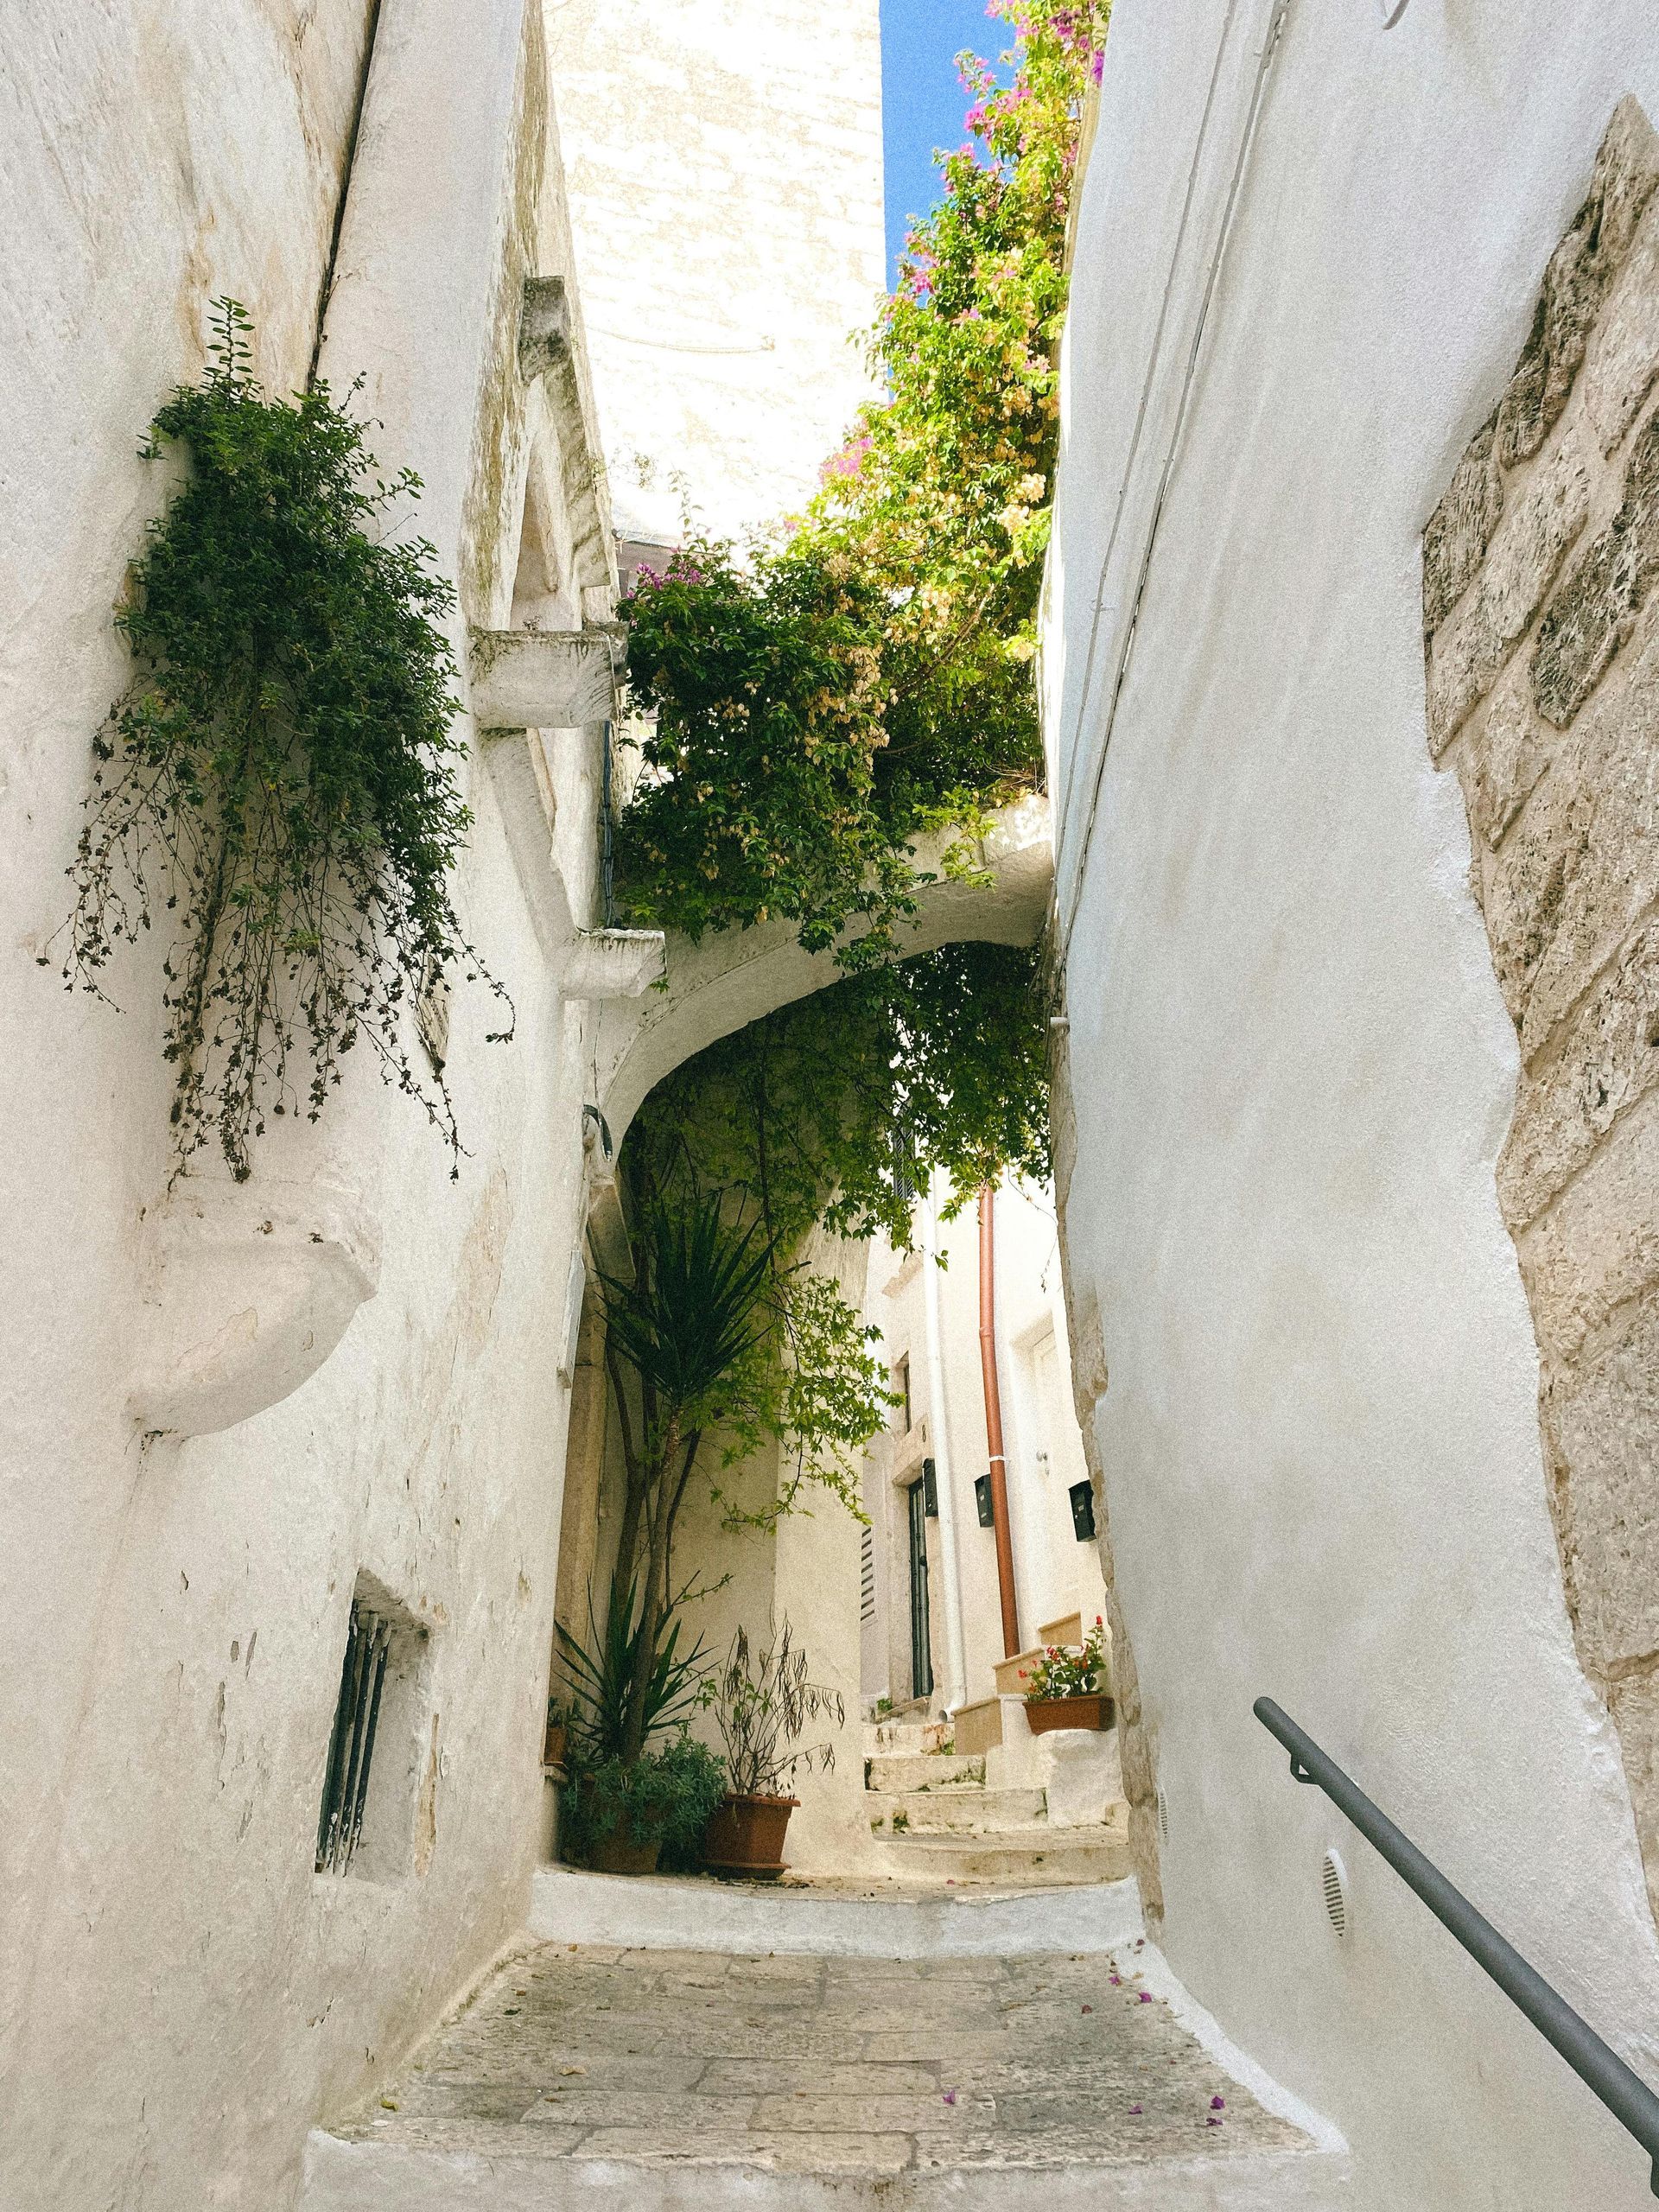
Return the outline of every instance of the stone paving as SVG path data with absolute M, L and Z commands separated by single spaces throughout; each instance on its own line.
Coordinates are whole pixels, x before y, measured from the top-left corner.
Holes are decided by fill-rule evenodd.
M 1104 1957 L 947 1958 L 917 1962 L 785 1955 L 755 1957 L 548 1945 L 530 1948 L 509 1962 L 385 2094 L 336 2132 L 351 2140 L 433 2152 L 472 2151 L 495 2158 L 622 2160 L 652 2167 L 747 2166 L 783 2174 L 849 2175 L 1209 2160 L 1311 2147 L 1302 2133 L 1265 2111 L 1223 2073 L 1132 1972 Z

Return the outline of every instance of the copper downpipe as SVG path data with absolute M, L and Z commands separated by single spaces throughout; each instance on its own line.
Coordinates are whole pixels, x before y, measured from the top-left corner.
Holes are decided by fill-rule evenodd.
M 1021 1650 L 1009 1516 L 996 1342 L 995 1187 L 988 1184 L 980 1190 L 978 1203 L 980 1307 L 979 1332 L 1001 1614 L 1006 1657 Z

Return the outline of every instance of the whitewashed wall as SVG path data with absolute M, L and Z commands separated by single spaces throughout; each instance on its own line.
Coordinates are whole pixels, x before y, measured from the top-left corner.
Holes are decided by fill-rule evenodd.
M 1271 8 L 1119 0 L 1078 236 L 1047 662 L 1077 1148 L 1066 1216 L 1074 1313 L 1098 1321 L 1109 1382 L 1096 1413 L 1122 1602 L 1168 1815 L 1166 1948 L 1193 1993 L 1257 2058 L 1347 2130 L 1357 2156 L 1357 2206 L 1456 2212 L 1651 2202 L 1643 2157 L 1318 1795 L 1297 1788 L 1249 1708 L 1262 1692 L 1281 1700 L 1617 2044 L 1641 2062 L 1659 2035 L 1659 1962 L 1618 1743 L 1574 1657 L 1540 1456 L 1536 1345 L 1493 1173 L 1514 1099 L 1517 1052 L 1474 902 L 1460 794 L 1430 768 L 1425 731 L 1421 536 L 1459 457 L 1504 385 L 1529 324 L 1544 264 L 1585 195 L 1598 143 L 1621 96 L 1659 101 L 1659 54 L 1647 0 L 1580 0 L 1543 12 L 1498 0 L 1414 0 L 1392 30 L 1370 0 L 1290 1 L 1185 419 L 1179 396 Z M 1336 1843 L 1351 1874 L 1351 1932 L 1339 1945 L 1320 1910 L 1319 1856 Z M 1095 799 L 1107 714 L 1143 568 L 1138 626 Z M 1174 460 L 1151 565 L 1147 528 L 1173 440 Z M 1198 129 L 1225 23 L 1231 23 L 1203 149 Z
M 702 525 L 727 534 L 767 529 L 802 507 L 869 388 L 861 346 L 884 284 L 879 0 L 547 0 L 560 121 L 569 161 L 571 205 L 618 527 L 625 537 L 677 543 L 686 502 Z
M 357 1065 L 321 1127 L 274 1140 L 243 1195 L 284 1214 L 337 1187 L 379 1274 L 335 1352 L 291 1396 L 221 1433 L 145 1440 L 131 1395 L 145 1317 L 144 1236 L 168 1183 L 168 1078 L 158 1053 L 159 942 L 116 966 L 114 1009 L 66 995 L 36 957 L 62 918 L 93 729 L 127 675 L 110 611 L 163 483 L 135 454 L 154 407 L 201 366 L 207 300 L 229 289 L 257 316 L 261 371 L 278 391 L 304 378 L 365 31 L 363 0 L 226 0 L 213 10 L 160 0 L 137 11 L 38 5 L 0 29 L 0 202 L 9 247 L 0 320 L 10 402 L 0 540 L 1 1103 L 7 1233 L 0 1303 L 0 2202 L 42 2212 L 279 2209 L 291 2200 L 304 2130 L 368 2086 L 520 1926 L 540 1815 L 539 1743 L 562 1476 L 563 1301 L 581 1205 L 582 1014 L 563 1007 L 537 947 L 505 830 L 499 778 L 470 764 L 476 823 L 457 891 L 467 927 L 517 997 L 518 1043 L 487 1047 L 482 996 L 457 990 L 448 1065 L 468 1152 L 458 1181 L 421 1115 Z M 429 487 L 421 515 L 474 621 L 507 619 L 526 456 L 540 417 L 512 358 L 520 278 L 561 267 L 538 16 L 492 0 L 460 27 L 432 0 L 385 0 L 324 361 L 339 382 L 364 369 L 380 458 L 419 467 Z M 408 1784 L 392 1866 L 326 1879 L 311 1870 L 325 1758 L 354 1581 L 366 1571 L 428 1630 L 419 1695 L 380 1755 Z M 561 742 L 559 849 L 573 884 L 591 878 L 592 766 L 575 739 Z M 279 1282 L 255 1243 L 244 1293 L 200 1321 L 258 1334 Z M 186 1188 L 240 1204 L 207 1160 Z
M 994 1668 L 1004 1656 L 994 1533 L 978 1523 L 974 1484 L 989 1468 L 979 1331 L 980 1259 L 976 1202 L 940 1228 L 938 1393 L 936 1401 L 926 1311 L 929 1262 L 921 1252 L 899 1256 L 881 1239 L 873 1247 L 867 1308 L 868 1324 L 882 1332 L 881 1354 L 891 1371 L 910 1360 L 912 1427 L 901 1433 L 902 1413 L 873 1445 L 865 1468 L 865 1503 L 875 1528 L 875 1567 L 882 1634 L 863 1688 L 902 1703 L 909 1694 L 911 1662 L 907 1484 L 920 1478 L 923 1458 L 934 1458 L 943 1509 L 954 1517 L 954 1543 L 947 1545 L 943 1519 L 929 1522 L 931 1624 L 936 1710 L 995 1695 Z M 1007 1180 L 998 1188 L 996 1269 L 998 1345 L 1013 1548 L 1022 1645 L 1034 1645 L 1040 1628 L 1081 1609 L 1090 1623 L 1104 1601 L 1099 1555 L 1073 1535 L 1068 1487 L 1088 1478 L 1066 1382 L 1051 1397 L 1046 1345 L 1052 1345 L 1053 1372 L 1065 1378 L 1069 1356 L 1052 1193 Z M 961 1681 L 952 1677 L 951 1550 L 960 1594 Z

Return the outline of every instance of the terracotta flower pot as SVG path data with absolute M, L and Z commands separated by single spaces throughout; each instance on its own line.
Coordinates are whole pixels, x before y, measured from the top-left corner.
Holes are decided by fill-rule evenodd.
M 1103 1731 L 1112 1726 L 1115 1716 L 1112 1698 L 1101 1693 L 1059 1698 L 1028 1698 L 1024 1707 L 1028 1726 L 1033 1734 L 1065 1730 Z
M 642 1844 L 632 1843 L 623 1827 L 593 1843 L 591 1856 L 594 1871 L 622 1875 L 645 1875 L 656 1872 L 661 1846 L 660 1837 Z
M 776 1879 L 785 1870 L 782 1854 L 790 1815 L 800 1801 L 791 1797 L 728 1795 L 715 1811 L 706 1831 L 702 1853 L 707 1865 L 715 1872 L 755 1879 Z

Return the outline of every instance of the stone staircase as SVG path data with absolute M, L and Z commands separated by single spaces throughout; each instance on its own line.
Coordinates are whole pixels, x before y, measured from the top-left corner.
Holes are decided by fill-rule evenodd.
M 938 1725 L 887 1720 L 868 1725 L 866 1737 L 866 1804 L 883 1872 L 907 1881 L 995 1884 L 1014 1887 L 1069 1885 L 1120 1879 L 1130 1872 L 1125 1805 L 1112 1803 L 1103 1821 L 1064 1826 L 1050 1821 L 1046 1787 L 1032 1778 L 1042 1767 L 1043 1755 L 1037 1745 L 1020 1754 L 1005 1745 L 966 1757 L 923 1746 Z
M 1129 1933 L 1109 1949 L 986 1951 L 978 1927 L 1050 1913 L 1047 1899 L 958 1901 L 924 1958 L 893 1958 L 887 1924 L 914 1909 L 853 1901 L 811 1909 L 842 1922 L 841 1930 L 810 1932 L 808 1900 L 772 1892 L 762 1901 L 776 1947 L 738 1955 L 671 1944 L 644 1948 L 545 1939 L 521 1946 L 444 2027 L 359 2109 L 310 2137 L 300 2212 L 1334 2212 L 1349 2200 L 1350 2162 L 1332 2131 L 1228 2049 L 1143 1939 Z M 582 1923 L 569 1885 L 614 1883 L 562 1870 L 557 1899 Z M 665 1895 L 696 1910 L 690 1888 L 660 1884 Z

